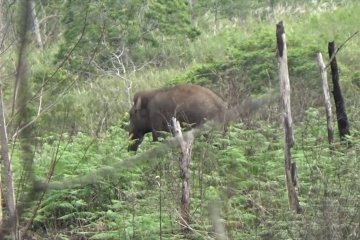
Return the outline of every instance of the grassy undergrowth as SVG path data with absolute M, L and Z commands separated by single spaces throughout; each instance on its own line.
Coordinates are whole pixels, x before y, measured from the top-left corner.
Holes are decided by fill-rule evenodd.
M 83 236 L 92 239 L 215 239 L 213 221 L 218 219 L 224 226 L 226 235 L 231 239 L 358 239 L 360 218 L 359 159 L 360 148 L 359 135 L 359 102 L 357 98 L 360 84 L 358 35 L 345 44 L 338 55 L 342 85 L 351 124 L 351 147 L 336 142 L 332 150 L 328 147 L 322 102 L 320 78 L 315 59 L 316 53 L 320 51 L 326 56 L 327 42 L 334 40 L 339 45 L 358 30 L 360 6 L 354 4 L 349 7 L 335 8 L 324 12 L 315 10 L 308 14 L 279 14 L 264 22 L 254 18 L 245 23 L 231 24 L 226 20 L 220 24 L 223 28 L 214 33 L 211 29 L 194 41 L 183 42 L 177 46 L 175 41 L 164 42 L 162 56 L 168 56 L 160 67 L 152 63 L 124 74 L 118 74 L 119 68 L 96 72 L 98 76 L 77 81 L 74 87 L 63 96 L 58 105 L 47 112 L 36 123 L 35 173 L 42 181 L 47 178 L 52 162 L 56 163 L 51 181 L 61 182 L 85 176 L 90 177 L 86 184 L 69 187 L 65 185 L 59 190 L 49 190 L 42 200 L 31 229 L 40 238 L 77 239 Z M 290 75 L 292 90 L 292 102 L 296 143 L 292 151 L 292 156 L 298 167 L 300 203 L 304 210 L 303 214 L 295 215 L 289 212 L 285 185 L 283 159 L 283 135 L 277 106 L 267 112 L 267 119 L 243 119 L 231 126 L 227 135 L 214 131 L 195 140 L 191 168 L 191 234 L 185 236 L 181 234 L 179 222 L 180 187 L 178 159 L 180 150 L 172 149 L 160 156 L 146 158 L 130 167 L 123 161 L 134 155 L 127 152 L 128 136 L 125 127 L 132 96 L 137 90 L 157 87 L 174 83 L 191 82 L 209 86 L 232 104 L 237 103 L 244 95 L 262 93 L 278 87 L 275 45 L 275 24 L 281 16 L 284 21 L 288 42 Z M 34 90 L 53 71 L 45 57 L 32 69 Z M 51 81 L 55 83 L 70 84 L 77 77 L 62 69 Z M 45 103 L 52 103 L 62 85 L 56 84 L 43 95 Z M 142 153 L 162 143 L 155 143 L 147 136 L 138 153 Z M 13 154 L 16 175 L 21 183 L 20 158 L 16 148 Z M 211 206 L 220 210 L 220 219 L 210 218 Z M 99 168 L 115 166 L 110 173 L 99 176 Z M 25 221 L 31 218 L 31 211 L 27 211 Z
M 44 236 L 65 239 L 77 236 L 86 236 L 92 239 L 159 239 L 160 234 L 163 239 L 213 239 L 212 220 L 209 216 L 209 206 L 217 206 L 220 211 L 220 221 L 225 227 L 227 236 L 233 239 L 322 239 L 325 235 L 333 239 L 355 239 L 359 231 L 357 224 L 360 219 L 358 204 L 360 195 L 358 177 L 360 144 L 356 139 L 358 134 L 354 125 L 351 148 L 336 143 L 331 152 L 327 143 L 326 131 L 322 113 L 315 109 L 306 112 L 305 121 L 295 127 L 296 144 L 292 151 L 293 160 L 297 163 L 300 185 L 299 194 L 304 213 L 297 215 L 292 215 L 288 208 L 283 162 L 283 140 L 281 127 L 267 122 L 257 122 L 251 125 L 241 124 L 232 125 L 227 136 L 223 137 L 221 133 L 212 130 L 207 137 L 201 137 L 195 141 L 191 166 L 191 226 L 194 232 L 185 237 L 180 234 L 179 217 L 180 186 L 178 160 L 180 151 L 174 149 L 159 157 L 146 159 L 130 169 L 119 164 L 119 168 L 102 178 L 96 178 L 97 170 L 104 166 L 111 166 L 130 156 L 124 150 L 127 144 L 125 131 L 115 127 L 111 128 L 104 137 L 95 139 L 82 134 L 70 138 L 65 136 L 58 142 L 60 138 L 55 136 L 49 137 L 43 144 L 43 148 L 36 155 L 36 174 L 45 178 L 51 158 L 59 142 L 58 161 L 53 179 L 57 181 L 90 174 L 97 180 L 83 186 L 47 192 L 33 224 L 33 230 Z M 141 147 L 145 150 L 156 145 L 147 139 Z

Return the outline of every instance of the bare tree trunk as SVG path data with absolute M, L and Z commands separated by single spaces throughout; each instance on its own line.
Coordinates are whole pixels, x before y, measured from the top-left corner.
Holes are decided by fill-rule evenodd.
M 36 46 L 41 49 L 43 48 L 43 45 L 40 31 L 38 18 L 37 17 L 34 0 L 28 0 L 30 1 L 31 13 L 32 26 L 34 34 L 35 34 Z
M 1 202 L 0 207 L 0 226 L 4 225 L 3 224 L 3 209 L 2 205 L 3 199 L 3 194 L 5 191 L 5 189 L 3 189 L 3 185 L 2 182 L 3 182 L 1 177 L 3 174 L 1 170 L 0 175 L 0 204 Z
M 349 125 L 347 116 L 345 108 L 344 100 L 342 95 L 340 86 L 339 81 L 339 74 L 337 65 L 336 56 L 333 55 L 336 54 L 335 42 L 329 42 L 328 44 L 328 48 L 329 58 L 332 59 L 330 63 L 333 85 L 333 94 L 335 103 L 337 119 L 340 137 L 341 141 L 346 139 L 346 135 L 350 135 Z
M 13 174 L 12 166 L 9 154 L 8 145 L 7 131 L 6 127 L 4 110 L 3 97 L 2 86 L 0 86 L 0 133 L 1 155 L 4 167 L 3 169 L 5 178 L 5 184 L 1 184 L 3 183 L 2 178 L 0 183 L 1 189 L 0 195 L 5 193 L 5 199 L 8 215 L 7 220 L 3 219 L 3 210 L 1 206 L 0 209 L 1 213 L 0 233 L 4 231 L 10 231 L 10 238 L 14 240 L 19 238 L 18 229 L 18 219 L 16 207 L 16 203 Z M 4 1 L 0 0 L 0 29 L 1 43 L 0 50 L 2 51 L 4 48 L 4 44 L 6 32 L 4 21 L 3 2 Z M 0 205 L 2 205 L 2 195 L 0 198 Z
M 183 138 L 179 122 L 177 122 L 176 118 L 172 118 L 173 124 L 175 131 L 175 136 L 178 136 L 179 138 L 181 150 L 180 165 L 180 175 L 182 183 L 181 210 L 181 222 L 184 234 L 187 234 L 190 230 L 189 221 L 190 223 L 190 211 L 189 213 L 190 207 L 190 178 L 189 167 L 191 158 L 192 148 L 193 137 L 186 139 Z
M 5 31 L 3 11 L 3 0 L 0 0 L 0 52 L 2 51 L 4 47 L 3 45 L 4 41 L 4 37 L 5 35 L 4 33 Z
M 43 49 L 42 37 L 41 36 L 38 18 L 37 16 L 35 3 L 34 0 L 29 0 L 30 2 L 31 13 L 32 27 L 33 32 L 34 32 L 36 44 L 36 47 L 40 49 Z M 39 102 L 37 116 L 39 116 L 41 112 L 42 108 L 43 93 L 44 83 L 44 78 L 43 78 L 40 91 L 39 98 Z
M 3 47 L 3 42 L 2 38 L 4 37 L 3 31 L 4 33 L 3 15 L 3 2 L 4 1 L 0 0 L 0 43 L 1 41 L 0 48 L 0 52 L 2 51 Z M 0 226 L 2 225 L 3 221 L 3 213 L 2 202 L 4 189 L 2 187 L 1 173 L 0 175 Z M 1 107 L 0 112 L 2 109 Z M 1 66 L 1 62 L 0 64 Z M 0 120 L 1 122 L 1 118 Z
M 324 103 L 326 115 L 327 124 L 328 140 L 331 149 L 332 143 L 333 145 L 334 137 L 333 124 L 332 122 L 333 120 L 331 108 L 331 104 L 329 90 L 327 78 L 326 66 L 325 66 L 322 55 L 323 54 L 319 53 L 317 55 L 318 64 L 320 71 L 322 81 L 322 85 L 324 97 Z
M 23 101 L 22 99 L 19 100 L 18 97 L 23 98 L 24 98 L 24 96 L 20 96 L 19 93 L 21 91 L 20 88 L 22 84 L 21 81 L 25 80 L 26 70 L 27 72 L 26 56 L 27 38 L 29 26 L 29 22 L 31 19 L 31 11 L 30 0 L 22 2 L 24 3 L 19 7 L 24 9 L 21 17 L 23 17 L 20 22 L 20 29 L 18 38 L 20 39 L 19 52 L 16 72 L 14 88 L 13 95 L 13 102 L 12 107 L 11 116 L 14 116 L 17 109 L 16 108 L 16 104 Z M 19 106 L 22 107 L 24 106 Z
M 278 67 L 280 83 L 280 91 L 282 96 L 283 110 L 284 138 L 284 150 L 285 154 L 284 161 L 285 168 L 286 184 L 288 192 L 288 196 L 290 208 L 297 213 L 299 213 L 302 211 L 297 195 L 296 188 L 298 187 L 296 177 L 295 164 L 292 163 L 291 158 L 291 148 L 294 144 L 294 139 L 292 125 L 291 107 L 290 100 L 290 85 L 287 62 L 287 54 L 286 41 L 284 27 L 282 21 L 276 25 L 277 48 L 278 60 Z
M 9 221 L 11 236 L 12 239 L 18 239 L 17 228 L 18 219 L 17 221 L 16 201 L 15 196 L 14 183 L 12 167 L 11 161 L 9 155 L 8 145 L 8 141 L 6 127 L 3 100 L 3 95 L 1 87 L 0 89 L 0 132 L 1 150 L 1 154 L 4 166 L 5 175 L 6 177 L 5 181 L 6 189 L 6 194 L 5 199 L 10 221 Z
M 19 7 L 22 11 L 19 18 L 20 22 L 19 39 L 20 44 L 18 48 L 19 49 L 14 90 L 12 115 L 16 115 L 16 120 L 15 129 L 20 127 L 29 121 L 28 114 L 28 110 L 26 107 L 30 92 L 27 82 L 27 63 L 26 61 L 27 37 L 31 15 L 30 1 L 22 1 Z M 0 239 L 4 239 L 9 229 L 11 230 L 11 235 L 12 239 L 20 239 L 18 229 L 18 219 L 21 211 L 15 206 L 15 197 L 14 195 L 10 181 L 12 177 L 9 175 L 7 180 L 8 184 L 7 188 L 9 201 L 8 200 L 9 208 L 9 217 L 7 221 L 2 224 L 0 232 Z M 20 135 L 20 145 L 22 149 L 22 154 L 21 158 L 23 159 L 24 171 L 32 178 L 31 170 L 32 164 L 32 151 L 29 139 L 30 133 L 30 128 L 26 128 Z M 2 127 L 1 132 L 3 157 L 4 159 L 9 158 L 8 152 L 4 154 L 4 148 L 6 149 L 7 142 L 4 117 L 2 109 Z M 11 174 L 11 168 L 10 159 L 8 159 L 9 164 L 6 168 L 7 172 Z M 27 185 L 33 183 L 33 179 L 28 178 L 24 181 Z M 26 189 L 25 192 L 32 192 L 32 189 Z M 28 201 L 33 200 L 33 198 L 29 198 Z M 25 202 L 24 200 L 19 202 Z

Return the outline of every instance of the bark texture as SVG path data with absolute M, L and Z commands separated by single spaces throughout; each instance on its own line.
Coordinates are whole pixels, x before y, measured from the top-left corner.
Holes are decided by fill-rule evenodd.
M 278 68 L 280 83 L 280 90 L 282 99 L 283 111 L 284 140 L 284 162 L 285 168 L 286 184 L 288 192 L 288 197 L 290 208 L 297 213 L 301 213 L 302 211 L 298 198 L 296 190 L 298 186 L 298 181 L 295 176 L 296 176 L 296 165 L 292 163 L 291 156 L 291 148 L 294 144 L 294 139 L 292 125 L 291 105 L 290 100 L 290 85 L 287 62 L 286 41 L 284 27 L 282 22 L 279 22 L 276 26 L 277 49 L 278 57 Z

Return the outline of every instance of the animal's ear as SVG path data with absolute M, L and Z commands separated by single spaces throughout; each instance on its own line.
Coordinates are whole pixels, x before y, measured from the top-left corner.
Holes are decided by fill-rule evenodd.
M 141 100 L 142 102 L 141 97 L 138 97 L 134 104 L 135 104 L 135 110 L 140 110 L 141 108 Z

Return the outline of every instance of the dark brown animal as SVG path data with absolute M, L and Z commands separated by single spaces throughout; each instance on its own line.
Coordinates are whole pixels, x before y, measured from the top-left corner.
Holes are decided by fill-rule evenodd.
M 136 140 L 129 146 L 128 151 L 136 151 L 141 143 L 145 133 L 152 132 L 153 141 L 157 141 L 161 131 L 171 132 L 171 118 L 174 117 L 181 123 L 186 123 L 192 126 L 197 126 L 204 123 L 207 120 L 214 120 L 226 124 L 226 120 L 227 104 L 217 95 L 207 88 L 191 84 L 184 84 L 160 89 L 139 92 L 134 95 L 134 104 L 130 111 L 130 119 L 129 140 Z

